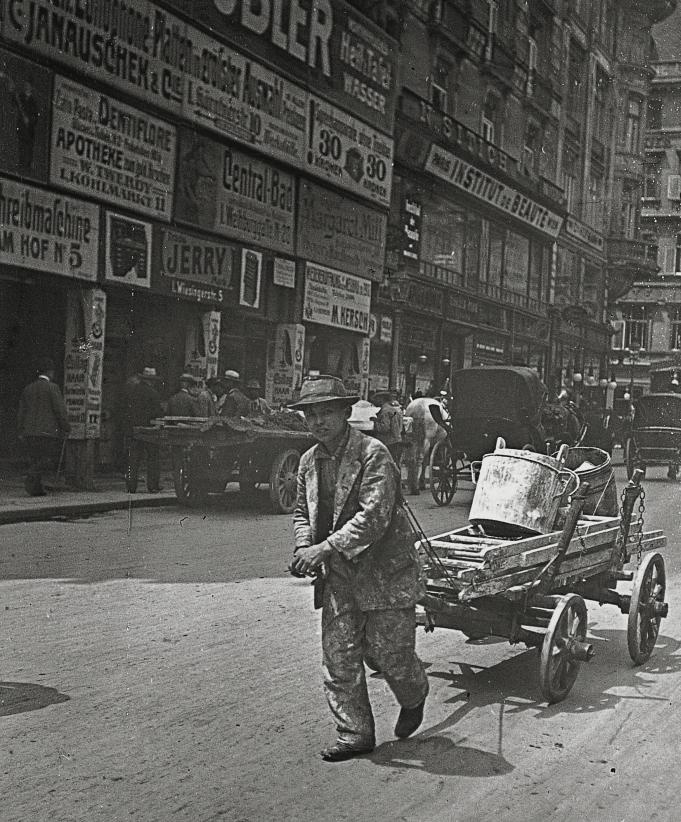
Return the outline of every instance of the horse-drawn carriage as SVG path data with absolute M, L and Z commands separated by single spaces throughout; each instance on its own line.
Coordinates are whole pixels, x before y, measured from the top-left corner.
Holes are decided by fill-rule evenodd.
M 452 400 L 449 407 L 449 416 L 445 417 L 437 403 L 431 404 L 431 414 L 446 432 L 446 437 L 433 446 L 430 457 L 430 490 L 438 506 L 451 503 L 461 473 L 470 471 L 471 465 L 493 450 L 497 438 L 502 437 L 509 447 L 534 451 L 545 454 L 555 452 L 564 443 L 573 446 L 580 444 L 585 434 L 585 427 L 575 410 L 566 405 L 547 402 L 547 388 L 534 370 L 526 367 L 490 366 L 460 369 L 452 374 L 451 385 Z
M 681 395 L 672 393 L 655 393 L 642 396 L 634 402 L 634 415 L 629 434 L 625 443 L 625 461 L 628 476 L 631 477 L 637 468 L 642 470 L 645 476 L 646 467 L 653 465 L 668 465 L 667 477 L 676 480 L 681 462 Z

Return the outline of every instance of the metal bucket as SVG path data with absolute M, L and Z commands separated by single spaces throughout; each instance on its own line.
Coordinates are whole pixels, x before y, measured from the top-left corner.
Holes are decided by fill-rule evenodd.
M 565 467 L 574 470 L 581 482 L 589 482 L 589 491 L 584 504 L 583 513 L 605 516 L 617 516 L 619 508 L 619 501 L 611 457 L 606 451 L 593 447 L 570 447 L 564 462 Z M 566 494 L 560 505 L 567 505 Z
M 553 530 L 559 505 L 564 495 L 574 492 L 579 484 L 579 479 L 574 472 L 565 468 L 563 464 L 568 450 L 567 446 L 562 446 L 556 458 L 526 450 L 506 449 L 504 439 L 498 438 L 494 452 L 483 456 L 468 521 L 482 526 L 487 534 L 493 535 L 520 536 L 549 533 Z

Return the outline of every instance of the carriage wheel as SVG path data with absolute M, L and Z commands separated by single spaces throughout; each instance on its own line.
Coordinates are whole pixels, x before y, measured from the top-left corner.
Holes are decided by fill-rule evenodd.
M 300 454 L 296 449 L 289 449 L 278 454 L 273 462 L 270 474 L 270 498 L 274 511 L 278 513 L 292 513 L 295 507 L 297 492 L 297 476 Z
M 572 688 L 579 672 L 580 662 L 575 653 L 575 645 L 584 643 L 587 627 L 587 610 L 583 598 L 576 594 L 569 594 L 562 597 L 553 613 L 541 647 L 540 672 L 540 688 L 543 695 L 550 704 L 562 701 Z
M 628 617 L 627 640 L 630 657 L 637 666 L 648 660 L 657 641 L 662 617 L 666 615 L 664 600 L 666 585 L 665 563 L 662 556 L 657 552 L 651 552 L 645 556 L 634 580 Z
M 436 504 L 440 506 L 448 505 L 451 501 L 457 488 L 457 467 L 454 453 L 448 441 L 443 439 L 432 448 L 429 465 L 430 487 L 431 493 Z
M 201 506 L 206 500 L 206 487 L 193 475 L 189 450 L 179 448 L 173 455 L 173 479 L 176 496 L 180 503 L 192 507 Z

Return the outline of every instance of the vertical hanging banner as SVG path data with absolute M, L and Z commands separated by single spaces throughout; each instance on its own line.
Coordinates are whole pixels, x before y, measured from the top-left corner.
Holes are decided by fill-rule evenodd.
M 221 312 L 216 310 L 211 310 L 203 314 L 203 327 L 205 343 L 206 358 L 205 375 L 206 379 L 217 376 L 218 372 L 218 366 L 221 322 Z
M 244 248 L 242 251 L 242 265 L 240 295 L 240 305 L 256 309 L 260 307 L 260 298 L 262 275 L 262 253 L 250 249 Z
M 80 291 L 69 289 L 67 298 L 66 349 L 64 364 L 64 398 L 71 427 L 69 439 L 78 440 L 99 438 L 101 429 L 102 381 L 106 312 L 106 293 L 97 288 Z
M 299 391 L 302 384 L 305 329 L 302 324 L 277 324 L 275 338 L 268 343 L 267 360 L 267 368 L 265 384 L 265 394 L 267 401 L 276 406 L 285 404 L 293 399 Z

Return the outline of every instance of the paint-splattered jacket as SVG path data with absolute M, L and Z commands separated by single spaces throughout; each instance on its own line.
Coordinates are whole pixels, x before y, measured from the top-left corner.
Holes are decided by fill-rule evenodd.
M 348 441 L 339 465 L 334 504 L 332 533 L 327 539 L 334 550 L 326 565 L 326 584 L 352 593 L 361 611 L 410 607 L 424 595 L 419 562 L 414 546 L 415 539 L 404 511 L 398 502 L 401 493 L 399 473 L 386 447 L 373 438 L 351 428 Z M 315 457 L 318 446 L 314 446 L 302 456 L 299 468 L 297 501 L 294 517 L 295 544 L 297 548 L 319 543 L 316 532 L 319 502 L 319 477 Z

